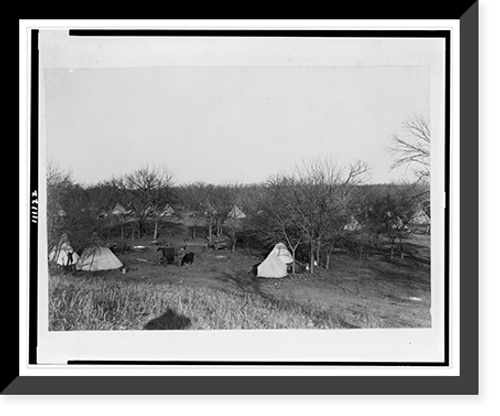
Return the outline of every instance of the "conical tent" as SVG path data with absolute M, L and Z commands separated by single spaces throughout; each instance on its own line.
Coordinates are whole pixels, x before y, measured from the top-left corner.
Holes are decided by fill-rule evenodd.
M 426 224 L 430 223 L 430 219 L 424 210 L 420 210 L 413 216 L 412 221 L 415 224 Z
M 108 270 L 120 268 L 123 264 L 113 253 L 109 248 L 101 246 L 92 246 L 85 249 L 76 265 L 76 270 L 93 271 Z
M 276 252 L 272 251 L 267 257 L 261 264 L 257 266 L 257 277 L 274 278 L 282 278 L 287 276 L 287 267 L 278 257 Z
M 346 224 L 343 228 L 343 230 L 348 231 L 358 231 L 362 228 L 361 225 L 354 216 L 351 216 L 350 222 Z
M 257 266 L 257 277 L 274 278 L 282 278 L 287 276 L 287 265 L 293 262 L 293 259 L 290 253 L 286 247 L 283 243 L 278 243 L 273 249 L 262 263 Z
M 164 209 L 161 213 L 160 216 L 170 216 L 174 214 L 175 212 L 172 207 L 168 204 L 167 203 Z
M 246 218 L 246 216 L 235 204 L 230 212 L 229 211 L 228 217 L 234 219 L 242 219 Z
M 50 251 L 49 256 L 49 260 L 59 265 L 64 266 L 69 266 L 77 263 L 79 259 L 78 255 L 72 247 L 69 241 L 67 234 L 63 234 L 60 239 L 57 245 Z
M 391 213 L 391 216 L 388 217 L 391 218 L 391 222 L 390 229 L 401 230 L 408 227 L 404 224 L 400 217 L 396 215 L 394 218 Z
M 126 211 L 122 205 L 118 203 L 117 203 L 111 212 L 111 214 L 116 215 L 123 215 L 127 212 Z

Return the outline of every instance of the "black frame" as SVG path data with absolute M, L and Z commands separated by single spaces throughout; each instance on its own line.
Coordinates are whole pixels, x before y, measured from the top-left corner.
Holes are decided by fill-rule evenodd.
M 465 137 L 477 135 L 478 129 L 478 105 L 476 87 L 476 78 L 478 86 L 478 79 L 475 64 L 479 65 L 478 60 L 472 59 L 464 60 L 467 52 L 476 58 L 478 39 L 478 29 L 473 26 L 478 24 L 479 10 L 477 3 L 463 16 L 461 28 L 461 60 L 460 64 L 462 76 L 461 83 L 461 94 L 467 95 L 467 100 L 461 99 L 461 138 L 462 154 L 461 158 L 470 157 L 477 154 L 477 142 L 470 140 L 467 144 Z M 166 383 L 158 381 L 158 377 L 142 377 L 139 382 L 142 387 L 147 379 L 157 385 L 158 389 L 148 387 L 149 392 L 154 391 L 168 392 L 175 394 L 185 392 L 194 393 L 198 392 L 208 393 L 246 391 L 246 389 L 239 390 L 242 383 L 236 383 L 234 379 L 226 377 L 217 379 L 221 383 L 217 387 L 210 381 L 211 377 L 204 377 L 196 380 L 190 377 L 177 377 L 168 384 L 168 376 L 161 379 L 167 379 Z M 360 380 L 356 377 L 342 377 L 338 383 L 333 379 L 324 384 L 325 390 L 314 386 L 314 393 L 328 392 L 343 393 L 352 392 L 361 393 L 363 390 L 358 383 L 362 381 L 366 392 L 378 394 L 389 391 L 398 392 L 408 384 L 402 381 L 409 378 L 394 377 L 384 378 L 385 385 L 392 386 L 388 391 L 377 381 L 378 377 L 370 377 Z M 449 55 L 450 51 L 450 32 L 424 31 L 429 36 L 435 37 L 445 35 L 447 40 L 446 51 L 447 69 L 446 86 L 446 143 L 447 151 L 445 164 L 446 168 L 447 212 L 445 216 L 445 221 L 448 226 L 445 241 L 445 251 L 449 257 L 449 208 L 450 204 L 449 181 L 449 172 L 450 122 L 449 111 L 450 79 L 449 75 L 450 65 Z M 252 392 L 259 393 L 268 393 L 313 393 L 310 387 L 312 382 L 306 378 L 295 379 L 277 380 L 274 376 L 271 383 L 266 383 L 266 378 L 251 378 L 259 382 L 249 384 L 258 388 Z M 35 190 L 38 177 L 37 155 L 34 151 L 38 145 L 38 137 L 32 133 L 37 133 L 38 129 L 37 111 L 34 111 L 32 103 L 31 122 L 32 143 L 31 154 L 31 182 L 32 186 L 31 193 Z M 30 364 L 36 364 L 36 336 L 37 332 L 36 323 L 37 312 L 36 303 L 36 291 L 34 296 L 30 296 L 29 359 Z M 474 276 L 476 272 L 474 258 L 471 259 L 470 253 L 477 254 L 474 246 L 470 246 L 478 241 L 476 237 L 477 229 L 470 221 L 471 215 L 467 215 L 468 221 L 468 228 L 461 221 L 461 230 L 462 234 L 467 228 L 467 233 L 472 232 L 471 236 L 467 238 L 468 256 L 467 265 L 462 262 L 461 267 L 468 266 L 467 273 Z M 31 235 L 30 246 L 30 288 L 36 287 L 36 243 L 37 229 L 36 224 L 31 223 L 30 231 Z M 132 387 L 133 380 L 117 383 L 119 387 L 107 377 L 84 384 L 96 386 L 95 382 L 107 387 L 109 392 L 123 392 Z M 335 36 L 371 36 L 392 36 L 403 37 L 400 32 L 388 31 L 353 31 L 335 31 Z M 428 363 L 432 365 L 448 365 L 449 355 L 449 330 L 448 326 L 449 316 L 449 280 L 445 277 L 445 319 L 446 335 L 445 340 L 448 347 L 445 362 L 440 364 Z M 478 162 L 468 159 L 467 164 L 461 163 L 462 171 L 468 170 L 467 176 L 462 174 L 461 178 L 468 177 L 467 186 L 474 188 L 477 175 L 472 162 Z M 53 392 L 60 390 L 65 391 L 75 383 L 68 383 L 68 379 L 75 380 L 75 377 L 51 377 L 55 383 L 54 387 L 59 386 Z M 464 192 L 462 191 L 461 209 L 464 216 L 464 202 L 469 204 L 465 209 L 472 214 L 476 215 L 471 217 L 477 219 L 477 212 L 474 205 L 475 199 L 463 196 Z M 212 363 L 208 362 L 207 365 L 219 364 L 236 365 L 244 364 L 251 365 L 263 364 L 268 365 L 312 365 L 312 363 L 272 363 L 268 362 L 262 363 L 249 362 L 245 363 L 234 362 L 222 363 Z M 191 31 L 159 31 L 170 36 L 180 35 L 201 36 L 206 35 L 206 31 Z M 32 48 L 32 73 L 38 74 L 38 49 Z M 318 363 L 318 365 L 381 365 L 386 366 L 392 363 Z M 95 31 L 70 31 L 70 35 L 103 35 L 103 31 L 97 30 Z M 144 362 L 94 362 L 91 364 L 148 364 L 154 362 Z M 242 36 L 242 31 L 218 31 L 220 36 Z M 38 88 L 38 79 L 32 79 L 32 88 L 36 91 L 32 98 L 32 102 L 37 102 Z M 468 312 L 467 326 L 475 325 L 474 310 Z M 470 287 L 470 291 L 466 291 L 464 287 L 464 278 L 461 282 L 462 290 L 462 298 L 465 293 L 472 294 L 477 293 L 476 287 Z M 304 35 L 304 31 L 287 31 L 283 33 L 279 31 L 282 36 L 296 35 Z M 417 380 L 428 379 L 422 385 L 428 388 L 434 383 L 430 382 L 435 379 L 424 377 L 420 377 L 411 380 Z M 472 28 L 471 33 L 466 35 L 469 42 L 465 42 L 464 30 L 466 21 Z M 201 364 L 191 362 L 187 363 L 175 362 L 158 362 L 155 364 L 168 365 L 191 364 Z M 41 379 L 41 377 L 25 377 L 21 379 L 33 379 L 26 384 L 33 386 L 27 389 L 32 390 L 34 386 L 33 382 Z M 123 31 L 121 35 L 139 35 L 138 31 Z M 158 37 L 159 32 L 144 31 L 140 30 L 142 37 L 146 32 Z M 266 33 L 259 31 L 259 36 L 271 35 L 276 37 L 276 32 Z M 446 261 L 445 271 L 447 278 L 449 274 L 448 257 Z M 318 31 L 312 31 L 309 35 L 307 32 L 304 36 L 318 36 Z M 410 31 L 404 31 L 408 37 L 414 37 L 415 33 Z M 466 82 L 464 82 L 464 70 L 470 74 Z M 330 381 L 334 382 L 335 386 L 342 386 L 338 391 L 338 387 L 332 390 Z M 141 387 L 135 385 L 134 392 L 142 391 Z M 37 33 L 36 29 L 32 34 L 32 39 L 36 40 Z M 474 285 L 475 279 L 468 279 L 469 285 Z M 411 365 L 411 363 L 396 363 L 393 365 Z M 466 242 L 462 239 L 461 246 L 463 251 Z M 422 31 L 418 31 L 419 37 L 425 37 Z M 245 36 L 254 36 L 249 32 L 245 32 Z M 463 334 L 464 321 L 460 332 Z M 443 383 L 439 382 L 441 387 L 438 391 L 442 390 Z M 419 367 L 427 363 L 417 363 Z M 218 35 L 211 31 L 210 36 Z M 467 114 L 467 123 L 463 116 Z M 80 364 L 90 364 L 87 362 L 80 362 Z M 11 387 L 20 384 L 12 383 Z M 374 390 L 366 390 L 367 386 Z M 461 346 L 462 354 L 464 351 L 463 346 Z M 468 340 L 475 340 L 471 336 Z M 475 298 L 468 301 L 477 301 Z M 89 380 L 90 376 L 83 379 Z M 464 370 L 464 364 L 460 367 Z M 463 299 L 460 304 L 464 305 Z M 376 381 L 371 384 L 370 380 Z M 468 150 L 464 151 L 466 145 Z M 167 383 L 169 387 L 165 390 Z M 43 389 L 48 392 L 47 387 Z M 465 69 L 468 63 L 469 68 Z M 462 269 L 462 277 L 464 273 Z

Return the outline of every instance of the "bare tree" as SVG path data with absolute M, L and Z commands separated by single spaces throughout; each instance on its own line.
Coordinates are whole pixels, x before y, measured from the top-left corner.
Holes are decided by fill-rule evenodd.
M 300 212 L 301 207 L 299 183 L 293 178 L 283 177 L 278 176 L 269 180 L 266 186 L 266 191 L 267 197 L 262 205 L 262 209 L 259 214 L 255 215 L 253 222 L 254 231 L 259 239 L 269 245 L 274 245 L 278 242 L 282 241 L 286 243 L 291 252 L 293 261 L 292 266 L 292 274 L 295 275 L 296 271 L 296 253 L 298 246 L 306 240 L 306 235 L 304 231 L 307 227 Z
M 158 223 L 162 207 L 168 202 L 172 194 L 173 178 L 169 171 L 165 169 L 147 166 L 132 173 L 119 178 L 113 178 L 111 182 L 127 199 L 133 207 L 139 226 L 139 236 L 145 233 L 145 225 L 147 220 L 151 218 L 154 220 L 154 226 L 153 239 L 157 239 L 158 233 Z
M 253 184 L 251 185 L 240 185 L 234 188 L 232 203 L 243 212 L 245 218 L 241 219 L 233 218 L 229 218 L 227 222 L 230 228 L 229 232 L 233 239 L 233 244 L 235 247 L 236 241 L 236 233 L 241 240 L 241 242 L 248 252 L 250 249 L 250 240 L 255 230 L 253 227 L 255 221 L 252 220 L 258 216 L 258 212 L 261 211 L 265 203 L 267 196 L 264 184 Z
M 123 195 L 108 181 L 102 181 L 88 187 L 86 189 L 89 195 L 91 206 L 95 216 L 99 217 L 104 215 L 114 208 L 117 202 L 123 202 Z
M 359 184 L 368 169 L 365 164 L 359 162 L 343 169 L 326 159 L 303 164 L 290 175 L 282 175 L 269 181 L 267 189 L 271 197 L 267 210 L 269 217 L 274 221 L 268 229 L 280 233 L 287 242 L 293 254 L 300 244 L 306 244 L 309 248 L 309 258 L 310 272 L 314 273 L 315 264 L 319 265 L 322 249 L 335 243 L 335 235 L 340 232 L 348 217 L 350 196 L 355 186 Z
M 221 237 L 223 234 L 225 224 L 228 219 L 228 215 L 231 210 L 234 203 L 234 199 L 236 195 L 236 189 L 231 185 L 218 185 L 220 186 L 215 186 L 212 190 L 210 198 L 210 202 L 213 208 L 214 207 L 216 212 L 215 217 L 215 231 L 217 237 Z
M 430 176 L 430 130 L 429 119 L 417 113 L 402 123 L 403 134 L 393 134 L 390 139 L 391 143 L 389 150 L 393 153 L 395 160 L 393 167 L 394 168 L 406 165 L 416 167 L 416 174 L 420 180 L 429 180 Z
M 67 214 L 63 209 L 66 194 L 68 189 L 74 186 L 74 181 L 71 172 L 64 172 L 52 162 L 47 165 L 46 179 L 47 177 L 47 222 L 48 242 L 49 250 L 58 242 L 62 232 L 64 232 L 65 220 Z
M 229 185 L 218 185 L 208 184 L 201 182 L 185 185 L 182 190 L 182 197 L 186 204 L 199 219 L 203 218 L 207 228 L 207 239 L 211 245 L 214 234 L 218 237 L 222 236 L 224 225 L 232 206 L 232 187 Z M 198 226 L 202 222 L 197 222 Z
M 225 185 L 226 193 L 226 200 L 230 209 L 224 219 L 226 235 L 230 237 L 232 243 L 231 246 L 231 252 L 235 252 L 239 232 L 240 234 L 244 229 L 246 218 L 246 214 L 243 213 L 246 211 L 246 198 L 244 194 L 245 188 L 243 185 L 235 183 Z
M 364 179 L 369 170 L 367 165 L 360 161 L 343 168 L 337 167 L 339 166 L 328 158 L 307 163 L 296 171 L 306 195 L 304 201 L 307 206 L 302 212 L 308 212 L 306 223 L 310 225 L 310 230 L 305 234 L 309 236 L 310 254 L 310 273 L 314 272 L 315 264 L 320 265 L 322 249 L 328 249 L 327 261 L 328 263 L 335 243 L 343 226 L 351 214 L 351 194 Z
M 68 236 L 72 246 L 75 250 L 79 252 L 84 249 L 87 245 L 102 241 L 102 224 L 98 221 L 93 208 L 90 195 L 87 189 L 74 181 L 71 176 L 71 173 L 65 173 L 61 171 L 53 165 L 49 165 L 47 171 L 47 218 L 48 246 L 49 250 L 59 243 L 62 233 Z
M 399 242 L 400 256 L 403 260 L 405 253 L 403 241 L 409 236 L 409 224 L 421 205 L 422 200 L 425 196 L 419 183 L 403 183 L 401 184 L 393 184 L 387 187 L 385 191 L 374 195 L 371 205 L 368 218 L 371 225 L 370 229 L 373 234 L 380 235 L 386 238 L 390 244 L 390 261 L 392 262 L 394 258 L 396 243 Z
M 189 218 L 191 237 L 194 240 L 197 236 L 198 228 L 204 224 L 206 220 L 204 215 L 203 198 L 204 188 L 207 186 L 201 182 L 185 184 L 177 188 L 180 203 L 187 211 Z
M 223 190 L 219 186 L 211 185 L 205 185 L 200 189 L 201 191 L 199 194 L 201 206 L 206 219 L 208 236 L 207 236 L 209 244 L 212 244 L 214 233 L 218 238 L 221 235 L 224 218 L 230 210 L 227 207 L 228 203 L 225 203 Z

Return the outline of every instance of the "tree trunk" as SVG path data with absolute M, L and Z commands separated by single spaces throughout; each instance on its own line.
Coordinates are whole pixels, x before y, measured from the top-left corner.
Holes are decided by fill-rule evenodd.
M 246 249 L 247 252 L 250 252 L 250 248 L 248 236 L 247 236 L 245 232 L 244 238 L 244 242 Z
M 296 247 L 294 248 L 292 248 L 292 266 L 292 275 L 295 276 L 296 272 L 296 264 L 295 257 Z
M 236 232 L 235 228 L 232 228 L 231 232 L 232 244 L 232 253 L 236 252 L 235 251 L 236 243 Z
M 154 229 L 153 240 L 156 240 L 158 235 L 158 220 L 159 219 L 155 218 L 155 225 Z
M 214 228 L 215 228 L 214 232 L 214 236 L 218 237 L 218 223 L 216 219 L 213 227 Z
M 145 224 L 141 221 L 138 225 L 138 237 L 141 238 L 146 234 L 145 231 Z
M 311 243 L 310 252 L 310 274 L 313 274 L 314 272 L 314 248 L 312 244 Z
M 326 262 L 326 269 L 329 269 L 330 259 L 334 249 L 334 248 L 333 244 L 332 246 L 328 252 Z
M 362 278 L 361 271 L 361 267 L 362 259 L 361 254 L 362 256 L 362 252 L 360 249 L 360 257 L 358 261 L 358 267 L 356 283 L 356 296 L 359 292 L 359 290 Z
M 210 244 L 212 244 L 212 223 L 210 220 L 208 227 L 208 239 Z
M 317 265 L 320 266 L 320 257 L 321 243 L 321 239 L 319 239 L 317 245 L 316 253 L 316 257 Z

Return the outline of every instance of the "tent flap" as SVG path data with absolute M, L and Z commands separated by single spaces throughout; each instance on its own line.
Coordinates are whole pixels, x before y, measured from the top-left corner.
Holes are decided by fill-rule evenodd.
M 95 247 L 87 247 L 82 254 L 76 266 L 77 270 L 92 271 L 107 270 L 116 269 L 122 267 L 123 263 L 117 258 L 109 248 L 101 246 Z
M 257 277 L 274 278 L 282 278 L 288 275 L 288 269 L 287 265 L 292 263 L 293 259 L 290 253 L 286 247 L 283 243 L 278 243 L 273 249 L 267 257 L 262 263 L 257 266 Z
M 61 266 L 69 266 L 78 262 L 80 258 L 71 245 L 68 238 L 67 234 L 63 234 L 60 239 L 58 244 L 50 251 L 49 256 L 49 260 Z

